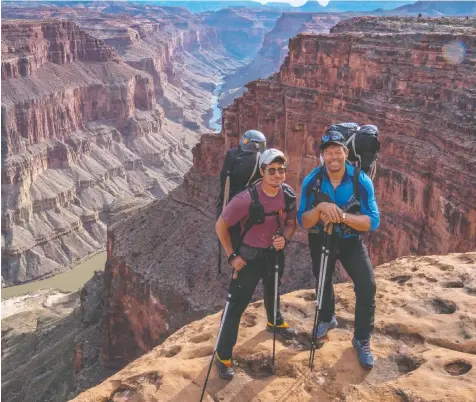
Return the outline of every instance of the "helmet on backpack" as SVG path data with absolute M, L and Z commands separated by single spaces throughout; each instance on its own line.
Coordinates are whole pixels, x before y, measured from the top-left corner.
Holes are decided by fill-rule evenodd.
M 249 152 L 259 152 L 261 153 L 265 151 L 266 147 L 266 138 L 263 133 L 257 130 L 247 130 L 242 136 L 239 143 L 241 150 Z

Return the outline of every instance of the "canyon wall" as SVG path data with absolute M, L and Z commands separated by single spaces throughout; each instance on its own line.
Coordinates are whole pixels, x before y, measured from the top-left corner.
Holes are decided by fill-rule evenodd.
M 242 7 L 244 8 L 225 8 L 216 12 L 205 15 L 203 20 L 205 24 L 213 27 L 225 47 L 231 54 L 235 54 L 239 58 L 253 58 L 261 46 L 266 33 L 273 29 L 277 20 L 281 14 L 280 10 L 259 9 L 255 10 Z
M 58 9 L 9 6 L 2 11 L 5 16 L 13 15 L 17 18 L 38 18 L 48 16 L 48 20 L 2 20 L 2 35 L 2 234 L 2 283 L 10 285 L 52 275 L 104 249 L 106 241 L 106 222 L 116 214 L 143 205 L 175 188 L 191 165 L 191 150 L 201 132 L 207 132 L 215 77 L 229 73 L 244 63 L 228 54 L 214 28 L 205 24 L 186 10 L 154 7 L 151 12 L 146 8 L 139 13 L 124 6 L 113 11 L 135 14 L 127 19 L 91 6 L 87 13 L 79 7 L 62 7 L 60 16 L 69 20 L 56 20 Z
M 51 274 L 104 248 L 106 237 L 105 220 L 116 210 L 143 203 L 155 196 L 161 196 L 175 186 L 190 165 L 188 154 L 196 136 L 189 131 L 175 137 L 173 127 L 165 123 L 162 110 L 156 103 L 153 78 L 149 75 L 131 67 L 118 57 L 115 50 L 87 34 L 70 22 L 16 22 L 3 23 L 2 48 L 9 57 L 2 59 L 2 196 L 2 276 L 6 284 L 19 283 Z
M 222 135 L 205 134 L 193 150 L 194 162 L 183 183 L 165 198 L 143 207 L 140 211 L 110 227 L 108 231 L 108 269 L 114 296 L 105 301 L 109 342 L 119 338 L 128 345 L 128 350 L 139 350 L 150 338 L 150 329 L 144 330 L 141 335 L 132 329 L 138 304 L 131 309 L 125 300 L 138 293 L 146 295 L 134 301 L 150 312 L 152 295 L 156 302 L 154 310 L 167 325 L 157 324 L 164 332 L 153 335 L 156 342 L 192 320 L 223 308 L 231 269 L 222 258 L 222 273 L 218 275 L 217 240 L 214 230 L 216 198 L 218 194 L 219 174 L 226 149 L 236 145 L 241 134 L 247 129 L 258 128 L 268 136 L 270 146 L 281 148 L 290 159 L 287 181 L 299 191 L 302 180 L 317 163 L 315 147 L 326 127 L 338 121 L 355 121 L 379 125 L 383 150 L 379 154 L 377 175 L 374 181 L 382 219 L 381 227 L 371 235 L 369 246 L 374 265 L 408 254 L 435 254 L 472 250 L 476 242 L 476 213 L 473 201 L 476 178 L 474 173 L 475 129 L 474 60 L 476 34 L 471 26 L 473 20 L 453 20 L 466 33 L 454 36 L 447 32 L 416 34 L 408 31 L 391 34 L 368 32 L 321 35 L 300 34 L 290 41 L 290 51 L 279 73 L 267 80 L 258 80 L 247 85 L 248 91 L 224 111 Z M 286 272 L 283 278 L 283 292 L 313 286 L 306 233 L 299 229 L 287 253 Z M 450 64 L 443 56 L 443 47 L 457 39 L 465 43 L 466 55 L 460 64 Z M 122 358 L 110 352 L 107 362 L 113 366 L 127 363 Z M 364 19 L 366 24 L 393 24 L 395 20 Z M 351 20 L 338 25 L 352 27 L 361 20 Z M 126 331 L 120 332 L 114 322 L 126 323 Z M 419 29 L 417 20 L 413 20 L 414 30 Z M 259 287 L 254 298 L 262 296 Z M 141 283 L 135 287 L 122 284 Z
M 444 26 L 433 20 L 433 30 L 425 28 L 420 33 L 418 20 L 414 19 L 411 31 L 408 22 L 400 24 L 401 19 L 364 17 L 339 23 L 331 35 L 316 35 L 300 34 L 290 42 L 290 51 L 279 73 L 270 79 L 249 83 L 247 92 L 223 113 L 223 134 L 228 145 L 235 144 L 240 133 L 253 126 L 267 134 L 271 144 L 283 150 L 290 159 L 287 181 L 297 189 L 306 175 L 316 165 L 315 144 L 329 124 L 341 121 L 356 121 L 362 124 L 377 124 L 381 133 L 382 149 L 379 156 L 377 176 L 374 181 L 382 218 L 381 228 L 372 235 L 371 250 L 374 263 L 381 263 L 405 254 L 427 254 L 471 250 L 476 243 L 476 210 L 472 201 L 475 193 L 474 153 L 476 144 L 476 99 L 472 90 L 476 79 L 474 72 L 475 38 L 471 20 L 453 19 Z M 394 33 L 373 33 L 372 28 L 374 20 L 378 28 L 386 24 Z M 466 53 L 458 60 L 453 55 L 461 43 Z M 456 34 L 448 29 L 451 24 Z

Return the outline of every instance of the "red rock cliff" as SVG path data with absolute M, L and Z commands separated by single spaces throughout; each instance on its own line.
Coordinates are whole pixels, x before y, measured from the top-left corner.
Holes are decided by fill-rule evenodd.
M 382 263 L 405 254 L 429 254 L 472 250 L 476 242 L 476 211 L 474 204 L 476 181 L 474 155 L 476 147 L 476 99 L 471 89 L 476 84 L 475 61 L 476 32 L 471 26 L 471 20 L 453 19 L 449 22 L 459 34 L 453 34 L 433 20 L 433 32 L 417 33 L 409 32 L 405 24 L 400 24 L 400 32 L 389 34 L 371 32 L 373 24 L 380 30 L 387 24 L 393 32 L 399 19 L 379 19 L 367 17 L 339 23 L 339 34 L 323 35 L 302 34 L 290 41 L 290 51 L 279 73 L 270 79 L 249 83 L 247 92 L 223 112 L 223 141 L 216 139 L 216 147 L 235 145 L 241 132 L 251 128 L 259 128 L 269 137 L 271 145 L 284 150 L 290 159 L 289 183 L 299 190 L 303 179 L 316 164 L 313 145 L 331 123 L 342 121 L 354 121 L 375 124 L 380 127 L 382 145 L 375 182 L 377 197 L 382 214 L 381 228 L 372 236 L 372 255 L 374 263 Z M 204 175 L 216 175 L 219 162 L 200 148 L 211 146 L 202 142 L 195 154 L 194 166 Z M 465 44 L 465 57 L 458 63 L 451 63 L 446 54 L 455 41 Z M 359 22 L 365 23 L 367 32 L 345 33 L 345 27 L 358 31 Z M 418 20 L 412 19 L 413 31 L 418 31 Z M 214 166 L 207 166 L 211 157 L 214 162 Z

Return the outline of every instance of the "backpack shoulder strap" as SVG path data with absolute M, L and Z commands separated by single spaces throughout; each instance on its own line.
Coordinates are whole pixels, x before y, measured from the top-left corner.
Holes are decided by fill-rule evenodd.
M 358 201 L 360 201 L 359 186 L 359 181 L 361 170 L 361 168 L 359 167 L 355 167 L 354 171 L 353 182 L 353 189 L 355 197 Z
M 251 198 L 251 203 L 254 204 L 255 204 L 259 203 L 259 197 L 257 192 L 256 185 L 259 182 L 257 182 L 248 186 L 247 188 Z
M 255 225 L 259 223 L 262 223 L 261 220 L 265 221 L 264 220 L 264 213 L 261 213 L 261 209 L 264 209 L 260 203 L 258 193 L 256 187 L 260 180 L 252 184 L 247 187 L 247 191 L 249 192 L 251 199 L 251 203 L 249 209 L 249 214 L 248 218 L 245 223 L 242 231 L 240 237 L 240 243 L 238 249 L 241 245 L 243 240 L 250 229 Z M 258 220 L 254 215 L 257 211 L 262 216 L 258 216 Z M 259 209 L 259 211 L 256 210 Z
M 319 184 L 322 184 L 323 179 L 324 175 L 324 166 L 320 166 L 318 173 L 318 176 Z
M 284 195 L 285 199 L 285 210 L 288 212 L 292 210 L 296 207 L 296 194 L 292 187 L 285 183 L 284 183 L 280 186 L 283 190 Z
M 308 210 L 311 206 L 309 202 L 311 197 L 312 193 L 315 192 L 316 199 L 317 201 L 317 197 L 320 192 L 323 180 L 324 174 L 324 170 L 323 166 L 320 166 L 316 175 L 313 179 L 313 180 L 309 182 L 307 187 L 306 192 L 308 203 L 307 208 Z
M 251 183 L 252 184 L 257 182 L 258 181 L 252 182 L 252 180 L 255 176 L 258 168 L 259 160 L 261 153 L 259 152 L 258 151 L 255 155 L 255 164 L 252 172 L 247 182 L 246 186 L 247 186 Z

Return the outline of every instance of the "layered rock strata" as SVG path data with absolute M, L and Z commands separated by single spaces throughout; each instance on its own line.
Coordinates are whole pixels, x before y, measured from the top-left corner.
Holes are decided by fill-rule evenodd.
M 2 276 L 6 285 L 24 282 L 50 275 L 103 249 L 106 241 L 106 221 L 117 213 L 139 206 L 165 194 L 180 183 L 184 174 L 191 165 L 191 148 L 197 139 L 199 131 L 206 131 L 214 80 L 240 66 L 240 61 L 229 57 L 214 30 L 202 24 L 186 10 L 158 9 L 162 11 L 153 17 L 146 13 L 126 21 L 118 17 L 99 13 L 92 8 L 87 16 L 78 9 L 63 8 L 64 16 L 78 22 L 79 26 L 69 21 L 4 21 L 2 26 L 2 149 L 3 154 L 2 187 L 3 252 Z M 23 16 L 31 15 L 33 8 L 24 7 Z M 16 9 L 17 18 L 23 15 Z
M 380 29 L 387 22 L 391 30 L 395 29 L 394 19 L 365 18 L 341 22 L 337 27 L 342 33 L 327 35 L 300 34 L 290 42 L 290 51 L 279 73 L 269 79 L 249 83 L 247 92 L 223 113 L 223 133 L 227 147 L 236 144 L 239 134 L 248 128 L 255 127 L 267 134 L 271 145 L 283 149 L 290 159 L 287 181 L 298 190 L 303 179 L 316 164 L 316 145 L 327 126 L 337 121 L 356 121 L 362 124 L 375 124 L 380 128 L 382 148 L 379 156 L 377 175 L 374 181 L 382 216 L 382 223 L 379 231 L 372 235 L 371 246 L 373 262 L 380 263 L 404 254 L 425 254 L 472 250 L 476 242 L 476 210 L 472 201 L 475 193 L 474 152 L 476 145 L 476 99 L 473 89 L 475 82 L 475 32 L 472 26 L 473 20 L 453 19 L 453 25 L 462 32 L 454 35 L 434 20 L 435 32 L 413 33 L 402 23 L 400 32 L 389 34 L 372 32 L 372 22 Z M 368 25 L 363 32 L 345 33 L 347 25 L 352 31 L 361 21 Z M 460 43 L 464 45 L 464 54 L 453 56 Z M 418 31 L 418 25 L 411 30 Z M 208 170 L 201 166 L 204 173 Z
M 265 37 L 266 33 L 273 29 L 277 19 L 281 16 L 281 11 L 268 9 L 256 10 L 241 7 L 239 8 L 225 8 L 214 13 L 210 13 L 204 17 L 204 23 L 212 27 L 219 37 L 227 50 L 241 59 L 246 58 L 253 58 L 261 46 Z
M 63 64 L 75 61 L 105 61 L 113 59 L 115 55 L 114 49 L 104 46 L 103 42 L 92 37 L 79 29 L 79 27 L 67 21 L 52 21 L 39 24 L 33 24 L 14 22 L 2 24 L 2 61 L 1 80 L 12 78 L 31 75 L 48 61 L 58 64 Z
M 11 53 L 17 44 L 30 52 L 29 60 L 44 60 L 25 69 L 24 75 L 7 77 L 2 83 L 2 224 L 3 228 L 2 245 L 2 276 L 6 283 L 19 283 L 50 274 L 103 248 L 105 243 L 105 220 L 115 208 L 116 199 L 132 202 L 134 197 L 142 194 L 149 198 L 162 195 L 175 186 L 190 163 L 188 153 L 194 139 L 192 134 L 174 137 L 171 125 L 164 122 L 163 114 L 155 102 L 153 78 L 118 59 L 114 49 L 78 30 L 77 26 L 67 22 L 17 23 L 6 24 L 3 43 Z M 18 38 L 19 32 L 28 34 L 24 42 Z M 172 156 L 165 169 L 158 169 Z

